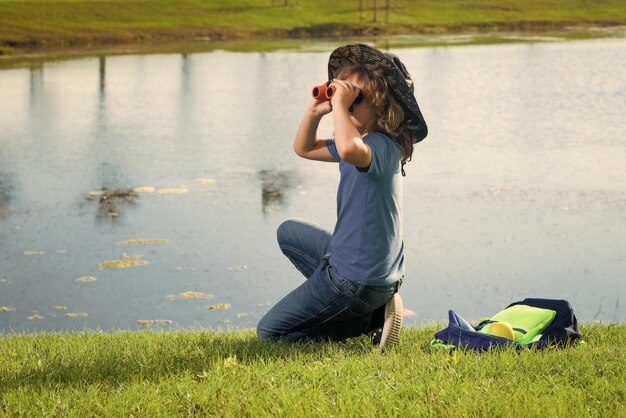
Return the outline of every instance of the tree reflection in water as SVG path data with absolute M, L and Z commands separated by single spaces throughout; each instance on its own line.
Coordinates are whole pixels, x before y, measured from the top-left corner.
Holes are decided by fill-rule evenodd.
M 8 217 L 10 213 L 10 209 L 11 193 L 13 189 L 12 181 L 11 176 L 6 173 L 0 172 L 0 218 L 4 218 Z
M 112 218 L 119 216 L 119 208 L 121 204 L 134 204 L 138 195 L 133 189 L 109 189 L 103 186 L 100 191 L 92 192 L 86 197 L 90 200 L 98 200 L 98 206 L 97 217 L 101 218 L 114 217 Z
M 285 195 L 286 191 L 292 184 L 292 180 L 294 173 L 290 171 L 270 170 L 261 170 L 258 174 L 261 181 L 262 191 L 262 205 L 263 213 L 268 213 L 278 210 L 285 202 Z

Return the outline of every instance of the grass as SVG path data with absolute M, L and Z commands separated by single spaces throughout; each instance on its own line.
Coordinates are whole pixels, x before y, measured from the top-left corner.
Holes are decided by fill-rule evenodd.
M 399 346 L 385 353 L 372 348 L 365 337 L 342 343 L 271 344 L 258 342 L 253 331 L 215 331 L 137 332 L 12 335 L 0 337 L 0 415 L 11 416 L 255 416 L 336 416 L 359 417 L 410 416 L 626 416 L 626 351 L 622 348 L 626 337 L 626 324 L 608 325 L 583 325 L 585 343 L 561 349 L 515 351 L 511 349 L 486 353 L 432 350 L 429 343 L 440 326 L 436 325 L 405 329 Z
M 170 42 L 213 42 L 223 40 L 260 40 L 294 38 L 363 36 L 403 34 L 441 34 L 475 32 L 530 31 L 565 31 L 571 26 L 582 28 L 601 26 L 626 25 L 626 3 L 622 0 L 446 0 L 426 0 L 417 2 L 408 0 L 379 1 L 370 0 L 337 2 L 333 0 L 232 0 L 228 2 L 210 0 L 0 0 L 0 54 L 15 54 L 34 48 L 71 48 L 89 45 L 140 44 L 160 44 Z

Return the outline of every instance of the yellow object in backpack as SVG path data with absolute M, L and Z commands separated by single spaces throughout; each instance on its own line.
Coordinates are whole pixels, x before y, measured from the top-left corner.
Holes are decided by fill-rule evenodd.
M 515 340 L 515 332 L 512 327 L 508 322 L 504 321 L 500 321 L 496 322 L 491 322 L 484 326 L 481 332 L 491 335 L 509 339 L 511 340 Z
M 480 323 L 477 328 L 477 331 L 483 333 L 510 339 L 520 344 L 527 344 L 533 342 L 541 333 L 545 329 L 551 324 L 556 315 L 556 311 L 548 309 L 544 309 L 531 306 L 518 304 L 509 307 L 499 312 L 492 317 Z

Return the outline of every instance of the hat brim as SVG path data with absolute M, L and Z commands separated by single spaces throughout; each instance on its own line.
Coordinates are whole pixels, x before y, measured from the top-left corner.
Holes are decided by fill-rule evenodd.
M 328 65 L 328 75 L 331 80 L 337 76 L 343 68 L 351 66 L 358 66 L 366 69 L 382 71 L 387 80 L 390 90 L 406 112 L 406 118 L 418 127 L 412 142 L 416 143 L 424 139 L 428 133 L 428 129 L 412 89 L 412 78 L 398 57 L 392 54 L 384 53 L 373 47 L 363 44 L 349 44 L 336 49 L 330 54 Z

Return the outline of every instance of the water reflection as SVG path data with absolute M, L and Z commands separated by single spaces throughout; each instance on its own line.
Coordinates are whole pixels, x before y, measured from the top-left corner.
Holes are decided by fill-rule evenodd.
M 263 213 L 273 212 L 279 209 L 285 203 L 286 197 L 286 190 L 292 187 L 292 181 L 295 174 L 293 171 L 261 170 L 258 174 L 260 181 L 261 179 L 262 197 L 262 205 Z
M 46 96 L 44 78 L 44 64 L 41 62 L 34 62 L 30 64 L 29 76 L 30 74 L 29 97 L 30 111 L 28 116 L 30 117 L 30 128 L 32 132 L 36 133 L 47 128 L 49 121 L 50 112 L 47 112 L 48 97 Z
M 109 156 L 101 162 L 98 170 L 101 183 L 101 187 L 99 191 L 90 192 L 87 198 L 90 200 L 97 200 L 98 206 L 96 217 L 101 220 L 106 219 L 116 219 L 120 214 L 120 207 L 127 204 L 134 204 L 138 195 L 131 189 L 118 188 L 120 173 L 124 171 L 124 167 L 117 165 L 118 160 L 115 154 Z M 106 112 L 107 108 L 106 81 L 106 57 L 101 55 L 98 59 L 98 107 L 94 130 L 96 133 L 96 142 L 98 143 L 106 141 L 108 136 L 108 128 Z M 107 153 L 113 151 L 111 144 L 104 147 Z
M 12 194 L 14 188 L 12 180 L 12 176 L 8 173 L 0 172 L 0 218 L 7 218 L 10 214 L 11 210 L 10 205 Z
M 34 62 L 30 64 L 30 95 L 31 103 L 37 106 L 38 102 L 40 102 L 43 96 L 44 78 L 43 68 L 44 66 L 42 62 Z
M 67 329 L 77 326 L 51 307 L 66 306 L 73 312 L 88 312 L 84 325 L 106 329 L 138 327 L 136 320 L 165 317 L 177 326 L 254 326 L 263 313 L 295 283 L 293 270 L 275 248 L 275 229 L 286 217 L 302 217 L 331 228 L 335 219 L 337 165 L 309 162 L 293 155 L 291 140 L 307 104 L 310 85 L 325 76 L 328 51 L 317 53 L 215 53 L 100 57 L 61 62 L 46 62 L 0 73 L 0 269 L 1 285 L 0 304 L 17 310 L 0 314 L 0 330 Z M 492 313 L 508 302 L 529 296 L 569 298 L 582 319 L 624 320 L 626 312 L 619 295 L 624 292 L 626 214 L 626 147 L 621 119 L 626 111 L 622 78 L 603 69 L 616 68 L 625 58 L 625 40 L 563 44 L 407 49 L 397 51 L 411 72 L 432 133 L 416 150 L 405 179 L 405 235 L 407 271 L 403 292 L 406 306 L 418 314 L 408 321 L 444 320 L 449 307 L 472 319 Z M 217 302 L 231 305 L 227 310 L 163 302 L 163 296 L 191 290 L 214 294 Z M 124 256 L 144 256 L 149 265 L 124 269 L 98 269 L 103 260 L 124 260 Z M 127 239 L 167 239 L 168 245 L 128 246 Z M 333 133 L 329 117 L 320 126 L 321 135 Z M 74 280 L 86 276 L 99 278 L 86 286 Z M 36 309 L 42 319 L 27 320 Z
M 99 86 L 100 102 L 101 104 L 104 100 L 106 89 L 106 57 L 101 55 L 98 59 L 99 65 Z
M 131 205 L 135 203 L 138 195 L 133 189 L 109 189 L 104 187 L 99 191 L 95 191 L 90 193 L 87 198 L 90 200 L 96 200 L 98 203 L 97 218 L 117 218 L 120 214 L 120 207 L 124 205 L 131 204 Z

